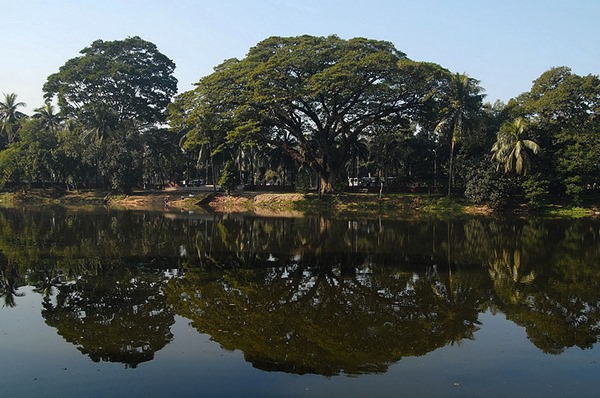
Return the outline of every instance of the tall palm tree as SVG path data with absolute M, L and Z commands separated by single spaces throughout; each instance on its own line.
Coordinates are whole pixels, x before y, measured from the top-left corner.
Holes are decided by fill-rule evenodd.
M 0 132 L 6 136 L 8 145 L 14 141 L 18 127 L 17 125 L 20 118 L 27 116 L 18 110 L 18 109 L 27 105 L 23 102 L 17 102 L 17 95 L 13 92 L 8 94 L 4 94 L 4 101 L 0 103 Z
M 523 117 L 519 117 L 513 121 L 505 123 L 501 128 L 497 135 L 497 139 L 492 148 L 493 158 L 497 163 L 498 169 L 503 165 L 505 174 L 513 171 L 518 174 L 525 175 L 530 167 L 531 163 L 529 150 L 536 154 L 540 151 L 540 146 L 532 140 L 525 138 L 526 129 L 525 131 L 526 123 Z
M 462 140 L 469 130 L 474 128 L 479 113 L 482 106 L 483 90 L 479 85 L 479 81 L 464 74 L 455 73 L 449 80 L 447 90 L 447 106 L 442 110 L 440 119 L 435 128 L 435 132 L 438 134 L 445 131 L 449 133 L 450 137 L 450 152 L 449 165 L 448 188 L 448 195 L 451 195 L 453 177 L 453 164 L 456 153 L 456 144 Z
M 61 115 L 55 112 L 54 106 L 50 103 L 46 102 L 44 106 L 35 109 L 34 118 L 38 118 L 41 120 L 44 127 L 49 132 L 54 134 L 56 130 L 60 125 L 63 119 Z

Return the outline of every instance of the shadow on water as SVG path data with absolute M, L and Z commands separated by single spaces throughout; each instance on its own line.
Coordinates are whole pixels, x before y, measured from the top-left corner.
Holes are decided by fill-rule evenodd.
M 171 330 L 176 314 L 190 320 L 192 326 L 229 350 L 241 350 L 246 360 L 259 369 L 300 374 L 312 373 L 326 376 L 386 372 L 391 364 L 475 337 L 481 312 L 503 312 L 509 320 L 524 328 L 530 341 L 544 353 L 557 354 L 570 347 L 590 348 L 600 337 L 600 222 L 592 220 L 573 221 L 473 218 L 450 221 L 334 220 L 323 218 L 277 219 L 207 215 L 168 218 L 161 214 L 126 212 L 69 213 L 64 211 L 32 212 L 0 210 L 0 294 L 4 308 L 18 307 L 20 286 L 33 285 L 43 304 L 42 315 L 46 323 L 93 361 L 119 362 L 130 368 L 149 360 L 174 339 Z

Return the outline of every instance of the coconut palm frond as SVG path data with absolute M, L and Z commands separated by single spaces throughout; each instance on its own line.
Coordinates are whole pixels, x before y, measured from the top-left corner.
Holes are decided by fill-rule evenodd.
M 532 140 L 523 138 L 526 132 L 526 123 L 524 118 L 520 117 L 510 122 L 505 123 L 497 134 L 497 139 L 491 150 L 493 154 L 492 159 L 498 163 L 498 170 L 500 165 L 504 165 L 504 172 L 507 173 L 514 171 L 515 173 L 525 175 L 528 171 L 531 162 L 529 158 L 528 149 L 536 155 L 540 150 L 540 146 Z

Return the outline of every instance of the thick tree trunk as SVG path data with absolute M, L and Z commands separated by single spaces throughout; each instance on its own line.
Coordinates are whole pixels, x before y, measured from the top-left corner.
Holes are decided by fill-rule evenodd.
M 330 173 L 323 173 L 319 174 L 320 180 L 320 191 L 318 191 L 322 194 L 326 194 L 333 193 L 334 191 L 334 185 L 336 173 L 328 172 Z
M 332 193 L 334 190 L 332 185 L 330 181 L 322 176 L 321 175 L 320 184 L 320 193 L 325 194 Z

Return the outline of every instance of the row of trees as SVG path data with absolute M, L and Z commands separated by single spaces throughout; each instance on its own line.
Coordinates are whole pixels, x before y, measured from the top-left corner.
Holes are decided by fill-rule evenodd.
M 3 183 L 62 182 L 71 186 L 92 185 L 121 190 L 200 176 L 209 181 L 216 181 L 229 161 L 224 185 L 230 177 L 249 185 L 270 182 L 301 187 L 317 185 L 323 194 L 347 186 L 348 178 L 375 177 L 388 189 L 425 189 L 430 192 L 464 193 L 473 201 L 501 204 L 514 194 L 523 194 L 531 204 L 538 204 L 545 193 L 567 194 L 577 201 L 587 191 L 597 187 L 600 172 L 599 77 L 594 75 L 578 76 L 566 67 L 552 68 L 533 82 L 532 89 L 507 103 L 484 104 L 484 90 L 475 79 L 432 63 L 412 61 L 388 42 L 357 38 L 299 36 L 286 38 L 271 37 L 252 47 L 245 58 L 227 60 L 196 84 L 195 88 L 175 97 L 177 80 L 172 75 L 175 65 L 152 44 L 137 37 L 111 42 L 96 41 L 50 76 L 44 86 L 46 100 L 58 103 L 58 113 L 49 101 L 30 118 L 18 111 L 23 106 L 13 94 L 7 94 L 1 106 L 2 132 L 0 167 Z

